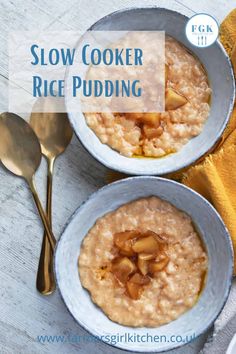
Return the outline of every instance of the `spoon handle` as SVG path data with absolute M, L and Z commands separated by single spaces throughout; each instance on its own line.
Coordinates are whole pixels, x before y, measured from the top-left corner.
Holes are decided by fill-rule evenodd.
M 51 229 L 48 219 L 44 211 L 41 203 L 38 196 L 35 186 L 34 179 L 32 178 L 28 180 L 28 183 L 30 188 L 36 205 L 45 229 L 47 233 L 47 236 L 49 240 L 51 246 L 54 251 L 55 248 L 56 240 Z
M 37 275 L 36 285 L 37 289 L 41 294 L 46 295 L 50 295 L 54 291 L 56 287 L 54 275 L 53 270 L 53 250 L 48 239 L 46 232 L 44 231 L 42 246 L 40 256 Z M 53 174 L 54 164 L 55 158 L 50 158 L 47 160 L 48 164 L 47 187 L 47 210 L 46 210 L 49 223 L 52 228 L 52 190 Z

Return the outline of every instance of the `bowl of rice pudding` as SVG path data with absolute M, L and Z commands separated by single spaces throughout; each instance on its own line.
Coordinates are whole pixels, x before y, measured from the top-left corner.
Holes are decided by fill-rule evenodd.
M 175 348 L 198 336 L 208 329 L 219 314 L 227 299 L 231 283 L 233 264 L 232 246 L 228 232 L 221 218 L 214 208 L 200 195 L 188 188 L 176 182 L 158 177 L 143 176 L 128 178 L 108 185 L 93 194 L 75 213 L 65 229 L 58 243 L 55 258 L 55 271 L 60 292 L 67 307 L 74 318 L 85 329 L 105 342 L 125 350 L 144 352 L 160 352 Z M 126 336 L 126 332 L 131 336 L 149 336 L 149 340 L 129 341 Z M 153 337 L 165 335 L 166 340 L 157 343 Z M 180 335 L 183 341 L 173 340 Z
M 84 146 L 96 159 L 109 168 L 132 175 L 162 175 L 179 170 L 194 163 L 215 146 L 219 140 L 224 130 L 232 110 L 234 98 L 234 78 L 230 61 L 222 45 L 217 41 L 208 48 L 197 48 L 189 43 L 185 34 L 185 28 L 188 18 L 177 12 L 161 8 L 135 8 L 115 12 L 103 18 L 93 25 L 89 30 L 104 31 L 111 30 L 144 31 L 160 30 L 165 32 L 165 112 L 133 113 L 89 113 L 83 114 L 81 107 L 78 107 L 78 113 L 69 113 L 70 120 L 78 137 Z M 70 112 L 69 102 L 66 109 Z

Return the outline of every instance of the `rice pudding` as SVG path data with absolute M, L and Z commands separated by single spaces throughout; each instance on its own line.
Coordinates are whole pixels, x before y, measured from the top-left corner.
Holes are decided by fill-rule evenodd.
M 206 252 L 189 216 L 169 203 L 154 196 L 140 199 L 124 205 L 100 218 L 90 230 L 84 239 L 78 261 L 81 283 L 89 292 L 94 303 L 98 305 L 111 320 L 127 326 L 138 327 L 156 327 L 176 319 L 182 314 L 194 306 L 199 297 L 206 276 L 208 260 Z
M 209 86 L 207 75 L 200 61 L 181 44 L 176 40 L 170 36 L 166 36 L 165 43 L 165 65 L 166 69 L 165 73 L 166 79 L 165 88 L 165 112 L 160 113 L 156 112 L 150 113 L 86 113 L 85 116 L 87 124 L 95 133 L 102 143 L 106 144 L 119 152 L 123 155 L 129 157 L 135 156 L 160 157 L 179 150 L 192 138 L 200 134 L 209 115 L 211 90 Z

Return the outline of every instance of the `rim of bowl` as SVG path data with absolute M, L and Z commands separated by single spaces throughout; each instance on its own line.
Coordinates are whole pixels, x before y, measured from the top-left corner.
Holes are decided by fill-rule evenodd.
M 228 271 L 228 277 L 227 286 L 225 290 L 224 300 L 221 307 L 217 310 L 215 315 L 209 323 L 203 330 L 196 334 L 194 341 L 200 336 L 205 333 L 206 333 L 218 317 L 222 311 L 225 305 L 228 298 L 232 283 L 234 267 L 234 254 L 232 240 L 230 236 L 229 232 L 222 218 L 218 212 L 208 200 L 194 190 L 176 181 L 156 176 L 132 176 L 108 184 L 102 187 L 93 193 L 83 202 L 81 204 L 68 219 L 60 236 L 57 242 L 54 254 L 54 268 L 53 266 L 57 286 L 60 296 L 64 303 L 68 311 L 76 323 L 90 334 L 94 336 L 94 332 L 79 321 L 70 310 L 60 288 L 60 283 L 58 274 L 57 261 L 57 257 L 58 249 L 69 225 L 74 219 L 81 210 L 86 207 L 86 203 L 96 198 L 97 194 L 101 194 L 104 190 L 108 189 L 114 185 L 128 183 L 132 183 L 133 180 L 157 180 L 162 183 L 169 183 L 174 185 L 178 188 L 186 190 L 195 197 L 199 198 L 204 203 L 213 211 L 216 216 L 221 222 L 224 228 L 226 242 L 227 246 L 230 251 L 230 255 Z M 174 344 L 172 348 L 166 349 L 159 351 L 158 348 L 148 351 L 148 353 L 155 353 L 167 352 L 171 350 L 186 346 L 191 343 L 185 342 L 187 343 L 172 343 Z M 110 347 L 110 346 L 128 352 L 135 352 L 144 353 L 144 350 L 135 349 L 135 350 L 124 348 L 118 344 L 113 344 L 100 340 L 103 343 Z
M 85 149 L 94 159 L 98 161 L 106 167 L 113 170 L 118 172 L 136 176 L 143 175 L 154 175 L 163 176 L 167 174 L 174 173 L 180 171 L 185 168 L 189 167 L 195 163 L 204 156 L 209 153 L 210 150 L 216 146 L 220 139 L 229 121 L 230 116 L 233 110 L 236 92 L 236 86 L 234 77 L 234 73 L 231 61 L 224 47 L 218 38 L 215 43 L 221 50 L 227 61 L 230 71 L 230 75 L 232 80 L 233 88 L 227 113 L 223 124 L 217 135 L 215 137 L 208 149 L 200 155 L 196 157 L 189 160 L 189 162 L 182 163 L 179 167 L 173 168 L 170 167 L 165 169 L 166 170 L 162 172 L 158 172 L 158 167 L 155 168 L 155 170 L 140 173 L 135 171 L 130 172 L 127 168 L 120 166 L 113 166 L 112 162 L 108 162 L 104 161 L 102 154 L 97 154 L 95 150 L 88 147 L 85 140 L 80 137 L 80 133 L 76 130 L 73 118 L 74 114 L 82 114 L 85 120 L 84 113 L 80 110 L 78 113 L 70 112 L 68 109 L 67 95 L 65 98 L 65 102 L 70 122 L 77 137 Z M 185 18 L 185 19 L 189 19 L 190 17 L 178 11 L 167 8 L 154 5 L 142 7 L 144 6 L 136 7 L 138 6 L 124 8 L 110 13 L 102 17 L 89 27 L 86 31 L 91 31 L 95 29 L 93 28 L 106 19 L 111 18 L 115 15 L 135 11 L 142 10 L 151 9 L 174 13 Z M 103 144 L 99 139 L 98 143 L 101 144 L 106 145 L 112 150 L 119 155 L 119 152 L 113 149 L 106 144 Z M 68 74 L 69 69 L 67 67 L 65 77 L 66 79 Z M 159 158 L 153 158 L 155 160 Z M 88 127 L 90 130 L 92 129 Z

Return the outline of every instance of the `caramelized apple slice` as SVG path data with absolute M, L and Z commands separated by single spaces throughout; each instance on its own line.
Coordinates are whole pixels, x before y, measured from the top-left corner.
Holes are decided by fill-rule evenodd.
M 126 284 L 127 291 L 130 298 L 134 300 L 138 300 L 140 298 L 142 290 L 142 285 L 137 284 L 132 282 L 129 280 Z
M 137 264 L 139 269 L 141 273 L 141 274 L 145 275 L 147 274 L 149 270 L 148 269 L 148 261 L 146 260 L 144 260 L 139 257 L 138 256 L 138 260 Z
M 156 255 L 153 253 L 139 253 L 138 257 L 139 259 L 147 261 L 152 260 L 156 258 Z
M 159 246 L 158 253 L 156 253 L 160 256 L 164 255 L 165 256 L 166 256 L 165 252 L 168 246 L 168 244 L 167 237 L 163 236 L 164 235 L 159 235 L 151 231 L 148 232 L 151 232 L 153 236 L 154 235 L 156 240 L 157 240 Z
M 123 284 L 125 284 L 127 282 L 129 275 L 130 275 L 136 271 L 136 267 L 134 263 L 128 258 L 127 257 L 123 257 L 116 260 L 115 261 L 112 265 L 112 272 L 117 279 L 119 281 Z
M 167 257 L 157 262 L 155 261 L 150 261 L 148 267 L 150 273 L 153 274 L 157 272 L 162 271 L 167 265 L 169 261 L 169 258 Z
M 132 239 L 134 239 L 139 237 L 142 235 L 137 231 L 127 231 L 123 232 L 117 233 L 114 235 L 114 243 L 116 247 L 120 250 L 121 254 L 128 256 L 132 256 L 135 254 L 132 248 Z
M 167 111 L 170 110 L 174 110 L 182 106 L 187 103 L 187 101 L 186 97 L 178 93 L 174 90 L 170 88 L 167 88 L 166 90 L 165 103 L 165 108 Z
M 136 120 L 136 122 L 142 123 L 158 127 L 160 124 L 160 113 L 150 112 L 152 113 L 126 113 L 126 118 Z
M 157 113 L 153 112 L 151 113 L 143 113 L 141 120 L 144 124 L 146 124 L 157 127 L 160 125 L 160 113 Z
M 120 254 L 126 256 L 131 257 L 135 255 L 135 253 L 132 248 L 132 239 L 125 241 L 119 251 L 120 251 Z
M 150 278 L 147 276 L 143 276 L 138 273 L 135 273 L 126 284 L 127 289 L 128 293 L 131 298 L 136 300 L 140 298 L 143 288 L 143 286 L 148 284 L 150 282 Z
M 144 276 L 138 273 L 135 273 L 130 279 L 131 282 L 141 285 L 148 285 L 146 284 L 150 283 L 150 278 L 148 276 Z
M 115 245 L 119 248 L 122 247 L 123 243 L 126 241 L 136 237 L 140 236 L 140 232 L 139 232 L 135 230 L 128 230 L 126 231 L 117 233 L 113 235 Z
M 149 139 L 157 138 L 157 137 L 161 136 L 163 132 L 163 128 L 161 126 L 157 127 L 152 127 L 148 125 L 145 124 L 143 127 L 143 131 L 146 138 Z
M 132 113 L 127 113 L 125 114 L 126 118 L 134 120 L 141 120 L 143 115 L 143 113 L 141 112 L 130 112 Z
M 151 235 L 150 236 L 144 237 L 137 240 L 136 240 L 132 246 L 133 251 L 137 253 L 157 253 L 159 249 L 159 245 L 155 237 L 156 236 Z

